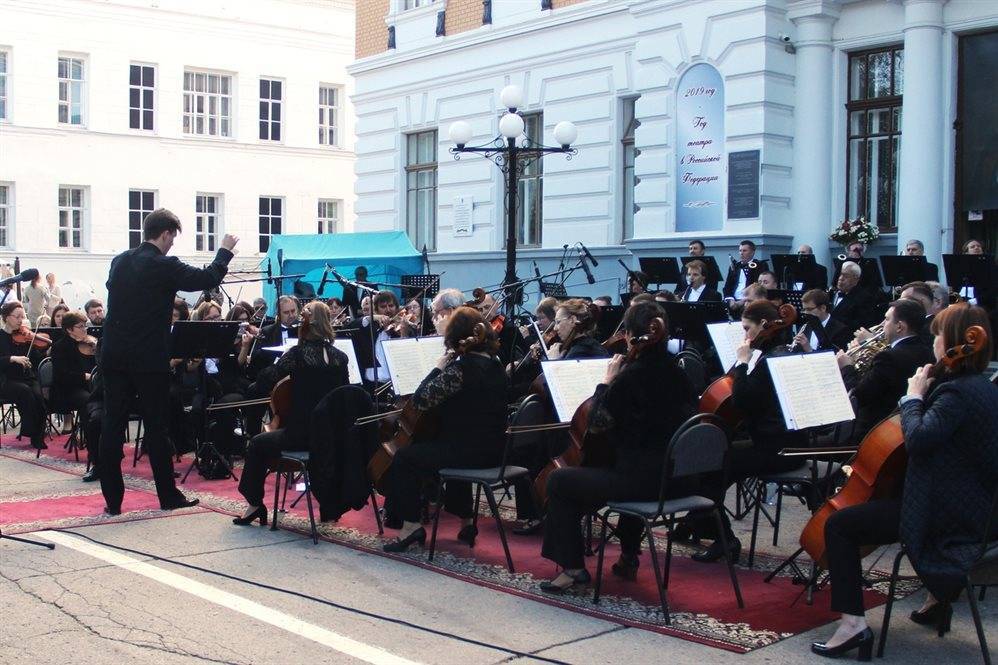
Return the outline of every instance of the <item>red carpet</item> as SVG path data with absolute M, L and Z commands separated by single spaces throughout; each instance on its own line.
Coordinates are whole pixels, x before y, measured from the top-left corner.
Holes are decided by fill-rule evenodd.
M 676 547 L 668 596 L 673 622 L 667 627 L 663 622 L 648 554 L 644 555 L 637 582 L 627 582 L 605 574 L 600 605 L 591 603 L 591 588 L 556 598 L 540 593 L 537 583 L 557 573 L 554 563 L 540 557 L 540 536 L 522 537 L 508 536 L 516 573 L 510 575 L 492 518 L 479 518 L 480 534 L 473 550 L 456 540 L 458 522 L 446 514 L 442 515 L 435 559 L 428 563 L 425 553 L 386 555 L 380 549 L 384 539 L 378 535 L 373 513 L 369 506 L 348 514 L 339 522 L 318 525 L 324 540 L 404 561 L 476 584 L 638 628 L 650 630 L 737 652 L 747 652 L 830 622 L 836 618 L 828 609 L 828 589 L 817 592 L 813 606 L 807 606 L 799 596 L 802 588 L 792 584 L 789 577 L 779 577 L 769 584 L 762 582 L 767 572 L 778 564 L 780 557 L 758 554 L 755 569 L 737 568 L 746 607 L 738 610 L 725 566 L 698 564 L 687 557 L 692 550 Z M 102 514 L 103 503 L 97 483 L 82 485 L 69 495 L 20 497 L 0 505 L 0 523 L 9 534 L 43 529 L 172 516 L 177 513 L 159 512 L 148 464 L 144 458 L 133 470 L 130 447 L 122 464 L 128 488 L 121 516 L 112 518 Z M 180 514 L 210 509 L 230 514 L 240 513 L 245 506 L 233 480 L 204 480 L 195 470 L 181 488 L 187 496 L 201 498 L 201 506 Z M 54 439 L 38 461 L 26 442 L 17 442 L 11 434 L 0 437 L 0 455 L 81 475 L 86 464 L 63 451 L 64 436 Z M 308 533 L 307 512 L 304 499 L 280 519 L 283 528 Z M 885 602 L 886 580 L 865 594 L 868 608 Z M 614 544 L 607 549 L 607 571 L 619 552 Z M 184 473 L 190 461 L 190 454 L 176 468 Z M 268 503 L 273 501 L 273 485 L 268 483 Z M 586 563 L 595 572 L 595 557 Z M 289 505 L 298 492 L 288 494 Z M 385 538 L 395 537 L 390 530 Z

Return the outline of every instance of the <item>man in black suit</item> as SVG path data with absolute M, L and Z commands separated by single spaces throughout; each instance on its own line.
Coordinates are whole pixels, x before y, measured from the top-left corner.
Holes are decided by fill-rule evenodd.
M 890 304 L 883 322 L 884 340 L 890 346 L 874 356 L 865 372 L 861 374 L 855 369 L 854 359 L 841 352 L 836 356 L 846 387 L 851 390 L 857 415 L 852 440 L 858 443 L 877 423 L 892 412 L 901 396 L 905 394 L 908 380 L 918 368 L 935 360 L 932 349 L 918 338 L 925 322 L 925 310 L 916 300 L 902 299 Z
M 695 260 L 686 264 L 686 277 L 687 285 L 680 297 L 681 301 L 686 302 L 694 302 L 721 301 L 721 295 L 715 290 L 706 284 L 707 266 L 703 261 Z
M 363 290 L 343 283 L 343 305 L 346 306 L 354 317 L 358 317 L 362 316 L 361 309 L 361 300 L 366 294 Z M 364 266 L 358 266 L 354 272 L 355 282 L 363 284 L 368 284 L 368 269 Z
M 828 293 L 820 289 L 811 289 L 802 295 L 803 322 L 798 329 L 793 341 L 796 349 L 805 352 L 833 350 L 845 350 L 852 338 L 851 332 L 840 322 L 831 317 L 829 310 L 829 298 Z
M 169 403 L 169 356 L 171 316 L 177 290 L 200 291 L 216 287 L 224 277 L 238 238 L 225 234 L 212 264 L 201 270 L 167 255 L 182 227 L 179 219 L 167 209 L 158 209 L 148 215 L 143 222 L 143 244 L 117 255 L 111 263 L 107 284 L 108 306 L 102 336 L 100 363 L 102 369 L 105 403 L 100 446 L 100 480 L 108 514 L 119 514 L 124 491 L 120 465 L 130 401 L 136 395 L 145 430 L 144 445 L 149 456 L 161 509 L 169 510 L 196 505 L 198 500 L 189 501 L 176 488 L 173 474 L 172 447 L 167 436 L 167 411 Z
M 801 274 L 796 274 L 790 271 L 787 277 L 789 281 L 787 288 L 793 290 L 806 290 L 819 289 L 824 290 L 828 288 L 828 272 L 825 266 L 815 263 L 814 268 Z M 813 255 L 813 250 L 811 246 L 804 244 L 797 249 L 797 255 Z
M 760 272 L 769 271 L 769 264 L 764 260 L 755 260 L 756 245 L 750 240 L 743 240 L 739 245 L 739 261 L 733 263 L 728 272 L 722 291 L 725 300 L 735 302 L 743 299 L 743 292 L 747 286 L 757 281 Z
M 924 246 L 923 242 L 917 239 L 912 239 L 906 243 L 904 251 L 904 256 L 924 256 Z M 924 278 L 924 281 L 938 281 L 938 268 L 937 264 L 927 262 Z
M 871 326 L 876 316 L 876 309 L 873 299 L 868 290 L 860 286 L 862 272 L 858 264 L 848 261 L 843 264 L 837 283 L 837 289 L 830 292 L 831 308 L 831 316 L 845 326 L 851 334 L 860 328 Z

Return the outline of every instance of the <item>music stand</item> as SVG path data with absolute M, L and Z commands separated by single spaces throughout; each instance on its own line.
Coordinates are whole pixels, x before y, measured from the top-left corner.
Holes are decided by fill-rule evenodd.
M 653 283 L 657 285 L 666 284 L 678 284 L 682 278 L 680 274 L 678 260 L 674 257 L 639 257 L 639 264 L 640 270 L 647 275 L 649 284 Z
M 597 334 L 599 340 L 604 341 L 616 332 L 622 320 L 626 308 L 621 305 L 609 305 L 600 307 L 600 313 L 597 324 Z
M 670 337 L 688 340 L 702 340 L 708 338 L 706 324 L 727 321 L 728 317 L 725 302 L 668 302 L 658 303 L 664 307 L 668 318 Z
M 800 315 L 803 311 L 802 297 L 805 292 L 801 290 L 795 290 L 771 289 L 767 291 L 767 300 L 779 300 L 783 303 L 792 304 Z
M 894 287 L 899 287 L 915 281 L 925 281 L 928 277 L 928 268 L 926 256 L 903 256 L 885 255 L 880 257 L 886 283 Z
M 221 358 L 232 354 L 235 340 L 239 332 L 239 321 L 179 321 L 174 323 L 171 332 L 171 355 L 175 358 Z M 208 409 L 204 408 L 202 428 L 206 440 L 199 441 L 195 449 L 194 458 L 181 480 L 181 485 L 185 482 L 191 471 L 206 453 L 221 461 L 230 476 L 237 480 L 230 463 L 207 438 L 208 428 Z M 201 388 L 206 400 L 208 395 L 207 370 L 203 362 L 200 369 L 201 375 Z
M 989 255 L 944 254 L 943 259 L 947 280 L 951 288 L 964 295 L 968 287 L 974 289 L 975 298 L 980 298 L 980 290 L 998 286 L 998 270 L 995 270 L 994 257 Z
M 621 306 L 625 308 L 629 307 L 630 302 L 635 294 L 629 292 L 619 293 L 619 297 L 621 302 Z
M 789 288 L 796 282 L 806 282 L 806 277 L 814 273 L 817 264 L 814 255 L 804 254 L 772 254 L 773 271 L 782 285 Z
M 431 299 L 435 297 L 439 292 L 440 274 L 412 274 L 410 275 L 402 275 L 400 281 L 403 286 L 403 300 L 406 301 L 421 291 L 423 291 L 423 297 Z M 412 295 L 407 295 L 405 291 L 409 291 Z
M 103 327 L 101 326 L 93 326 L 91 325 L 87 327 L 87 334 L 98 339 L 100 339 L 102 335 L 102 331 Z
M 707 268 L 707 274 L 705 278 L 706 285 L 715 291 L 719 283 L 723 282 L 724 279 L 717 263 L 713 256 L 705 256 L 694 257 L 696 256 L 686 256 L 680 257 L 683 272 L 685 273 L 686 265 L 693 261 L 700 261 L 706 264 Z M 685 280 L 676 285 L 686 286 Z
M 832 285 L 837 288 L 837 279 L 841 271 L 841 267 L 844 262 L 850 261 L 859 265 L 861 269 L 861 276 L 859 286 L 866 288 L 882 288 L 884 284 L 881 274 L 879 263 L 875 259 L 871 258 L 854 259 L 850 258 L 843 260 L 837 257 L 833 260 L 835 269 Z

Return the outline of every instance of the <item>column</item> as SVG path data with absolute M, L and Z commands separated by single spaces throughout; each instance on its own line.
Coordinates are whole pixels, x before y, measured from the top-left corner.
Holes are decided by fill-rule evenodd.
M 904 43 L 903 113 L 899 171 L 898 244 L 899 251 L 909 239 L 921 239 L 925 245 L 925 253 L 930 262 L 940 264 L 941 240 L 944 212 L 942 199 L 944 170 L 943 140 L 945 128 L 943 111 L 942 50 L 943 0 L 904 0 L 905 14 Z
M 818 264 L 829 265 L 828 237 L 834 225 L 831 216 L 831 169 L 833 110 L 833 68 L 832 27 L 838 17 L 837 3 L 819 0 L 799 3 L 790 7 L 787 17 L 797 26 L 796 51 L 794 130 L 791 211 L 794 233 L 793 253 L 800 244 L 812 245 Z

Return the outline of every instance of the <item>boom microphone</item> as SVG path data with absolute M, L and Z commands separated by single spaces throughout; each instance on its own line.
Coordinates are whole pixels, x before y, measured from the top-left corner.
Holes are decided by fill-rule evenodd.
M 32 281 L 38 278 L 39 274 L 38 269 L 31 268 L 33 269 L 27 269 L 16 275 L 0 281 L 0 287 L 13 285 L 19 282 Z
M 542 277 L 542 276 L 536 263 L 536 261 L 532 261 L 535 274 L 535 276 L 539 281 Z
M 328 275 L 329 269 L 328 264 L 323 272 L 317 292 L 319 296 L 323 295 L 325 286 L 328 280 Z
M 584 256 L 580 253 L 580 258 L 581 266 L 585 273 L 587 278 L 588 283 L 591 285 L 597 283 Z
M 579 242 L 578 244 L 588 260 L 591 262 L 593 267 L 598 267 L 598 262 L 593 256 L 583 243 Z

